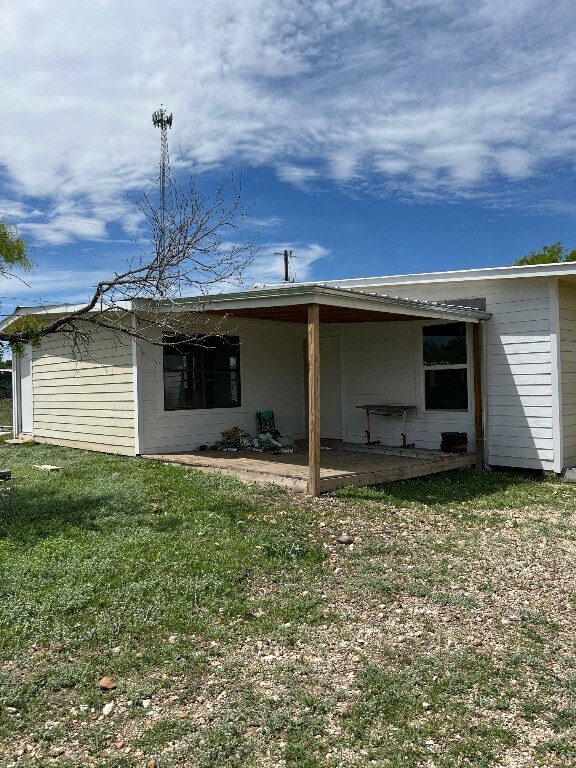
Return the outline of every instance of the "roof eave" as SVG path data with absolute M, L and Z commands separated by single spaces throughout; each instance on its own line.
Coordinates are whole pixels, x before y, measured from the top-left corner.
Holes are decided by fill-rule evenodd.
M 394 314 L 426 318 L 451 320 L 459 319 L 477 322 L 491 318 L 490 313 L 463 307 L 454 307 L 398 297 L 392 297 L 316 284 L 308 284 L 303 286 L 291 284 L 273 288 L 266 288 L 251 291 L 183 299 L 165 305 L 166 310 L 188 311 L 191 305 L 197 307 L 196 311 L 213 312 L 232 312 L 237 309 L 249 309 L 292 306 L 315 303 L 328 306 L 337 306 L 368 311 L 390 312 Z
M 325 285 L 333 287 L 364 287 L 384 285 L 405 285 L 426 283 L 458 282 L 521 278 L 576 276 L 576 262 L 564 262 L 553 264 L 531 265 L 475 268 L 474 269 L 402 274 L 398 275 L 386 275 L 371 277 L 341 279 L 325 281 Z M 304 286 L 318 284 L 302 282 L 296 285 Z M 279 284 L 270 284 L 269 288 L 276 288 Z
M 283 307 L 315 303 L 323 305 L 420 317 L 429 319 L 452 320 L 458 319 L 470 322 L 478 322 L 491 318 L 490 313 L 464 307 L 450 306 L 405 298 L 388 296 L 336 286 L 311 283 L 305 285 L 289 284 L 249 291 L 184 298 L 171 301 L 141 300 L 123 302 L 115 308 L 143 312 L 152 309 L 164 312 L 232 312 L 236 309 Z M 75 312 L 86 305 L 55 305 L 47 307 L 19 307 L 0 324 L 0 331 L 4 331 L 24 317 L 32 315 L 60 315 Z
M 37 305 L 28 307 L 24 306 L 15 308 L 13 312 L 0 323 L 0 331 L 7 331 L 14 323 L 23 318 L 29 316 L 42 316 L 63 315 L 76 312 L 82 310 L 87 304 L 64 304 L 60 305 L 39 306 Z M 132 301 L 123 301 L 115 304 L 114 308 L 130 311 L 133 307 Z M 88 314 L 94 314 L 99 310 L 94 310 Z

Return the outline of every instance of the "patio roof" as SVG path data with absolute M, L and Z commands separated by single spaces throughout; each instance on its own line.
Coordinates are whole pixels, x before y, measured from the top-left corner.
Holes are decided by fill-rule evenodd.
M 307 324 L 308 410 L 308 440 L 309 444 L 307 492 L 315 497 L 323 490 L 321 472 L 320 417 L 320 323 L 352 323 L 426 319 L 430 320 L 459 321 L 472 324 L 474 371 L 474 408 L 476 435 L 476 451 L 474 459 L 477 467 L 481 469 L 483 465 L 483 452 L 481 374 L 481 322 L 490 318 L 491 314 L 482 310 L 440 302 L 430 302 L 320 284 L 302 285 L 288 285 L 209 297 L 179 300 L 171 306 L 182 312 L 193 310 L 206 314 Z
M 279 288 L 269 288 L 214 296 L 200 299 L 196 298 L 178 300 L 179 310 L 194 304 L 204 313 L 209 314 L 298 323 L 307 323 L 307 306 L 317 304 L 320 308 L 320 321 L 326 323 L 380 322 L 390 321 L 411 320 L 420 318 L 477 323 L 490 318 L 491 314 L 485 311 L 441 302 L 429 302 L 346 288 L 327 286 L 323 284 L 297 285 L 286 285 Z
M 180 312 L 196 311 L 207 314 L 296 323 L 307 323 L 307 307 L 312 304 L 320 305 L 320 323 L 384 322 L 389 321 L 412 320 L 419 318 L 476 323 L 490 318 L 491 314 L 481 310 L 443 302 L 432 302 L 404 298 L 356 289 L 317 284 L 287 284 L 277 287 L 237 292 L 179 298 L 172 300 L 139 300 L 118 302 L 117 308 L 129 312 L 143 311 Z M 17 307 L 14 312 L 0 323 L 0 330 L 6 330 L 23 317 L 30 315 L 52 315 L 65 314 L 81 309 L 82 305 L 54 305 L 48 306 Z

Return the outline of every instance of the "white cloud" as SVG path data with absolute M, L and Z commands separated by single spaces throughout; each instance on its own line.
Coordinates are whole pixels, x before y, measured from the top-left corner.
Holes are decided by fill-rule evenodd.
M 502 151 L 497 161 L 503 173 L 511 179 L 521 179 L 529 176 L 532 169 L 532 158 L 529 152 L 519 148 L 510 148 Z
M 0 83 L 4 127 L 0 159 L 8 183 L 3 193 L 11 209 L 28 199 L 33 208 L 48 201 L 53 208 L 48 222 L 41 227 L 27 223 L 25 233 L 54 244 L 85 236 L 106 237 L 108 223 L 118 221 L 133 234 L 139 222 L 124 193 L 149 187 L 156 175 L 159 135 L 152 127 L 151 113 L 164 99 L 175 117 L 170 139 L 172 165 L 178 168 L 251 165 L 275 167 L 278 178 L 304 188 L 322 179 L 412 189 L 415 194 L 484 194 L 494 178 L 512 181 L 533 176 L 554 162 L 573 157 L 576 150 L 575 50 L 576 6 L 569 0 L 477 0 L 326 0 L 302 3 L 297 0 L 226 0 L 202 4 L 168 0 L 161 4 L 130 1 L 80 3 L 70 0 L 21 0 L 0 7 L 3 36 L 3 76 Z
M 316 243 L 269 243 L 262 247 L 254 263 L 248 271 L 245 277 L 245 282 L 248 286 L 253 283 L 278 283 L 283 281 L 284 275 L 284 260 L 283 253 L 285 249 L 292 252 L 289 263 L 289 271 L 291 279 L 300 282 L 309 279 L 312 267 L 316 261 L 326 258 L 330 253 L 329 249 Z
M 317 178 L 318 172 L 311 168 L 288 164 L 282 164 L 277 167 L 277 174 L 280 179 L 301 188 L 307 188 L 309 182 Z
M 67 243 L 73 238 L 97 240 L 104 238 L 106 230 L 104 221 L 90 220 L 74 220 L 56 214 L 51 216 L 49 220 L 40 222 L 33 222 L 25 221 L 19 225 L 19 233 L 27 238 L 31 238 L 36 242 L 40 241 L 56 245 Z
M 87 302 L 93 292 L 94 287 L 102 278 L 102 274 L 89 269 L 83 270 L 77 270 L 41 268 L 31 274 L 3 276 L 1 281 L 2 287 L 0 307 L 1 316 L 9 314 L 18 306 L 47 306 L 57 304 L 75 304 Z
M 272 228 L 280 226 L 283 222 L 283 219 L 278 216 L 274 215 L 267 218 L 262 218 L 248 217 L 246 220 L 246 225 L 253 229 L 259 230 Z

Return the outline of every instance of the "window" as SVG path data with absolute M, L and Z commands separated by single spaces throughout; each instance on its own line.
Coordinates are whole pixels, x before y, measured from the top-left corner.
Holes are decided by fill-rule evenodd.
M 468 402 L 467 332 L 465 323 L 451 323 L 423 327 L 424 402 L 426 410 L 468 410 Z
M 177 337 L 170 337 L 164 347 L 164 410 L 224 408 L 240 406 L 240 351 L 239 338 L 234 336 L 216 336 L 212 337 L 197 337 L 197 341 L 188 337 L 183 342 Z

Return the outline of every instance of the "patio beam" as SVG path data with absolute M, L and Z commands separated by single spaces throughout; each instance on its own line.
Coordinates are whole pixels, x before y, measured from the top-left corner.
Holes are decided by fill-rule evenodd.
M 312 496 L 318 496 L 320 491 L 320 359 L 320 338 L 319 329 L 320 323 L 319 312 L 320 308 L 318 304 L 308 304 L 308 311 L 308 448 L 309 452 L 308 475 L 308 494 Z
M 474 395 L 475 431 L 475 442 L 476 470 L 483 471 L 484 467 L 484 429 L 483 406 L 482 379 L 482 357 L 481 330 L 482 324 L 473 324 L 473 361 Z

